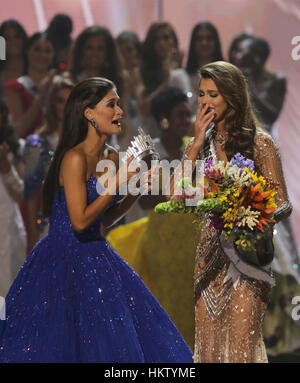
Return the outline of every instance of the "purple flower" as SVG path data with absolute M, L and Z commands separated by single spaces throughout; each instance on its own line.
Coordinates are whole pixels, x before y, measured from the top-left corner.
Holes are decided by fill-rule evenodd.
M 224 221 L 216 214 L 214 214 L 210 216 L 210 223 L 209 227 L 211 228 L 215 228 L 217 230 L 223 230 L 224 228 Z
M 204 172 L 206 175 L 209 171 L 212 166 L 213 168 L 213 162 L 212 160 L 208 160 L 205 164 L 204 168 Z
M 233 165 L 237 165 L 240 169 L 244 168 L 248 168 L 251 173 L 254 169 L 254 163 L 252 160 L 245 158 L 242 154 L 238 153 L 231 159 L 230 163 Z

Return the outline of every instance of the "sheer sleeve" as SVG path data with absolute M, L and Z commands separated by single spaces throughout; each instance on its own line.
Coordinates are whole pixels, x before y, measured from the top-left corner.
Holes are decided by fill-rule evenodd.
M 194 137 L 192 137 L 187 143 L 183 152 L 182 159 L 183 160 L 185 160 L 187 157 L 187 155 L 189 151 L 192 146 L 194 139 Z
M 279 184 L 275 198 L 277 205 L 277 209 L 275 212 L 275 219 L 277 222 L 285 218 L 291 214 L 292 210 L 292 206 L 289 200 L 285 181 L 282 168 L 282 165 L 278 148 L 271 137 L 267 133 L 260 132 L 256 134 L 255 140 L 254 157 L 255 167 L 258 172 L 265 177 L 272 178 L 273 182 L 277 183 Z

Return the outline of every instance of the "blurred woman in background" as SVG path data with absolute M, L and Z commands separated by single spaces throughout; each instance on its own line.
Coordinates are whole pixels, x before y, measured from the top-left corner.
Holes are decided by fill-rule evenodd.
M 119 50 L 122 56 L 125 67 L 128 73 L 128 100 L 127 98 L 128 106 L 128 121 L 125 132 L 118 137 L 118 144 L 121 151 L 126 151 L 134 135 L 138 133 L 138 127 L 141 126 L 139 110 L 136 97 L 136 74 L 139 70 L 141 61 L 141 43 L 136 33 L 131 31 L 123 31 L 117 38 L 117 42 Z
M 139 108 L 141 115 L 141 125 L 153 136 L 159 137 L 161 132 L 157 129 L 155 121 L 151 113 L 151 103 L 154 97 L 160 92 L 168 87 L 170 71 L 181 67 L 182 63 L 183 55 L 178 48 L 178 38 L 172 26 L 166 22 L 162 21 L 153 23 L 148 30 L 142 49 L 142 57 L 140 70 L 136 71 L 135 84 L 136 82 L 136 97 L 138 101 Z
M 6 60 L 0 60 L 0 98 L 4 96 L 4 92 L 3 87 L 6 81 L 15 80 L 25 74 L 26 68 L 26 45 L 28 37 L 26 32 L 20 23 L 14 19 L 10 19 L 3 22 L 0 27 L 0 36 L 4 37 L 6 44 Z
M 18 136 L 24 138 L 33 133 L 37 128 L 41 126 L 43 119 L 43 108 L 47 100 L 48 93 L 48 89 L 52 81 L 54 75 L 54 71 L 50 71 L 54 61 L 54 49 L 52 44 L 45 33 L 38 33 L 31 36 L 28 40 L 26 49 L 27 53 L 28 66 L 26 71 L 26 75 L 20 77 L 15 81 L 8 81 L 5 86 L 5 93 L 8 107 Z
M 41 213 L 42 205 L 41 207 L 42 185 L 61 134 L 63 123 L 64 108 L 70 93 L 74 85 L 71 79 L 65 75 L 57 75 L 53 78 L 45 115 L 45 123 L 35 134 L 28 136 L 26 141 L 24 158 L 25 166 L 25 173 L 24 177 L 25 187 L 24 219 L 28 237 L 27 244 L 27 254 L 29 253 L 38 240 L 46 234 L 48 230 L 48 223 L 43 217 Z
M 62 14 L 56 14 L 50 22 L 46 32 L 50 41 L 52 42 L 55 52 L 55 60 L 54 64 L 55 68 L 60 69 L 60 65 L 66 66 L 69 60 L 70 51 L 72 42 L 72 38 L 73 24 L 72 19 L 68 15 Z
M 264 124 L 265 129 L 269 132 L 276 138 L 276 133 L 273 128 L 283 107 L 286 93 L 287 81 L 285 77 L 280 73 L 272 73 L 266 69 L 265 64 L 269 57 L 271 52 L 269 44 L 265 39 L 246 34 L 241 34 L 234 39 L 229 50 L 229 60 L 235 65 L 242 70 L 248 81 L 251 92 L 251 97 L 253 105 L 260 119 Z
M 114 39 L 110 31 L 106 28 L 101 26 L 96 25 L 84 29 L 79 35 L 75 41 L 72 56 L 70 62 L 70 70 L 72 78 L 75 83 L 91 77 L 104 77 L 109 79 L 115 83 L 118 89 L 121 100 L 122 107 L 124 111 L 124 121 L 123 130 L 120 137 L 126 133 L 127 127 L 128 105 L 128 72 L 123 68 L 119 53 Z M 109 139 L 109 143 L 115 146 L 119 143 L 115 134 Z
M 117 43 L 121 54 L 123 58 L 124 64 L 129 73 L 134 69 L 140 65 L 141 47 L 141 43 L 136 33 L 132 31 L 124 31 L 118 35 L 117 39 Z
M 199 74 L 198 73 L 200 67 L 211 62 L 223 60 L 220 38 L 216 28 L 211 22 L 199 22 L 193 29 L 191 36 L 187 60 L 187 64 L 185 69 L 178 69 L 171 72 L 169 84 L 172 86 L 180 87 L 189 97 L 193 115 L 195 115 L 198 107 Z
M 13 129 L 8 123 L 8 109 L 4 102 L 0 99 L 0 239 L 0 296 L 5 296 L 9 288 L 17 274 L 25 259 L 26 241 L 26 235 L 18 204 L 22 202 L 24 193 L 22 156 L 24 144 L 22 140 L 19 140 L 15 137 Z
M 117 52 L 116 44 L 110 32 L 107 28 L 99 26 L 92 26 L 83 30 L 79 35 L 75 41 L 71 62 L 71 74 L 74 82 L 78 82 L 87 78 L 94 77 L 105 77 L 117 84 L 121 96 L 124 89 L 123 69 L 118 51 Z

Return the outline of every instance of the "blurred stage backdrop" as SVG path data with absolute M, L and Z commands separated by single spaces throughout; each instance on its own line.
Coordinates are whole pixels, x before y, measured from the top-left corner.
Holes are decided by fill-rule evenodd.
M 57 13 L 65 13 L 72 17 L 74 25 L 73 38 L 86 26 L 96 24 L 108 27 L 115 36 L 123 30 L 128 29 L 136 31 L 142 40 L 145 36 L 147 29 L 153 21 L 163 19 L 172 23 L 179 37 L 180 47 L 183 51 L 187 51 L 191 31 L 194 25 L 200 21 L 210 21 L 215 24 L 220 34 L 223 48 L 223 53 L 226 59 L 229 45 L 233 37 L 242 32 L 252 33 L 269 41 L 272 49 L 271 56 L 267 64 L 268 70 L 281 72 L 288 78 L 288 91 L 285 104 L 280 116 L 276 123 L 278 131 L 286 178 L 290 197 L 294 207 L 294 211 L 292 215 L 293 229 L 297 239 L 298 247 L 300 248 L 300 121 L 300 60 L 293 60 L 291 53 L 293 49 L 292 40 L 294 36 L 300 36 L 300 0 L 0 0 L 0 22 L 9 18 L 15 18 L 23 24 L 29 34 L 45 29 L 50 19 Z

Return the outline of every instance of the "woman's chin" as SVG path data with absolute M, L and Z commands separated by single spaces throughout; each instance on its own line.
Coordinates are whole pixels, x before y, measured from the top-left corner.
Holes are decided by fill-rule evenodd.
M 110 134 L 114 134 L 119 135 L 120 134 L 122 130 L 121 126 L 114 126 L 113 128 L 113 132 Z

